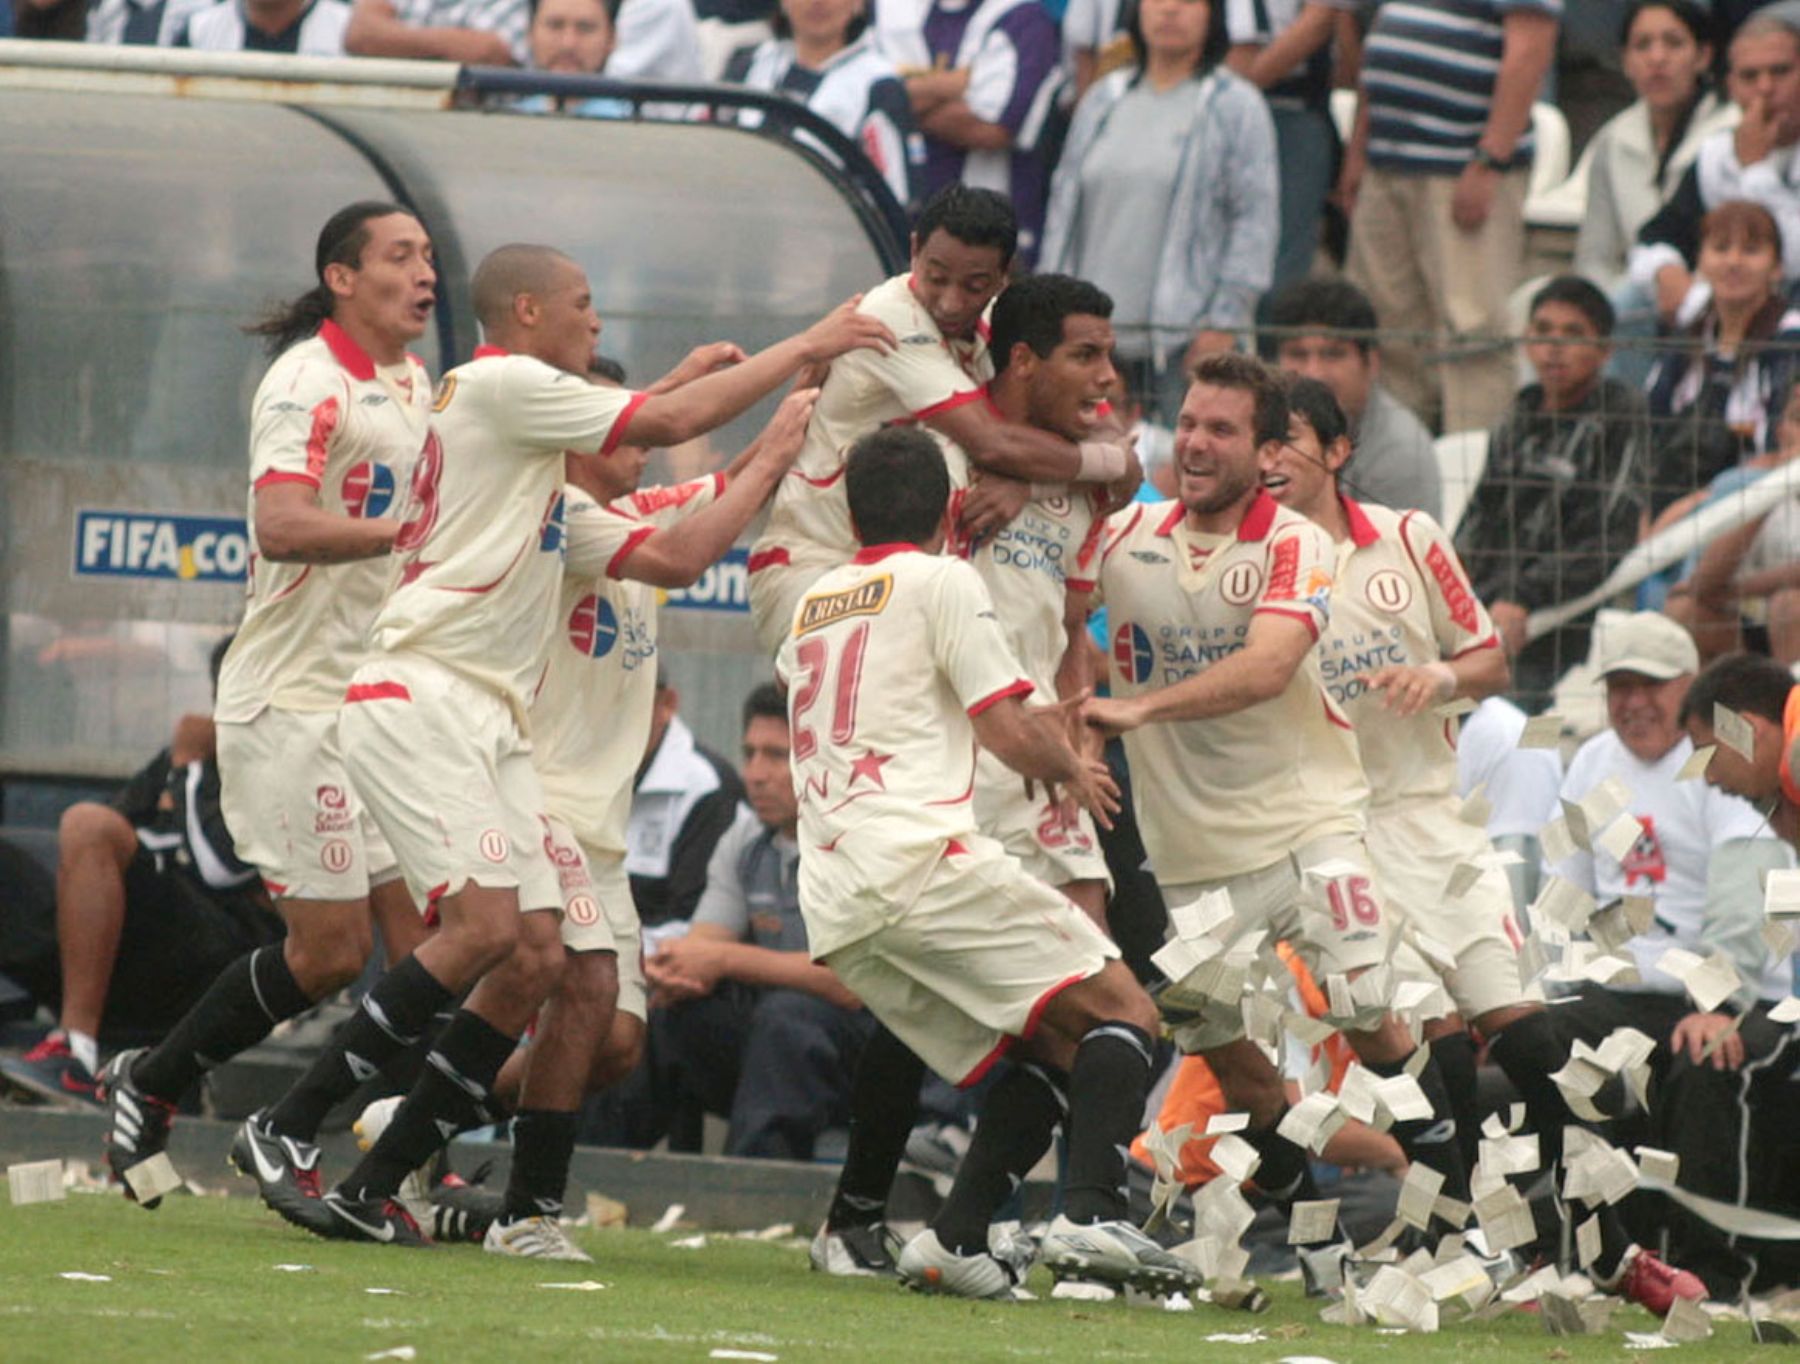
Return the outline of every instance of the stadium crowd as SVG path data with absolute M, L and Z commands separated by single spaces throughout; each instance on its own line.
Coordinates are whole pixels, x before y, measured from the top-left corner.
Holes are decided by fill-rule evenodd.
M 1560 0 L 1088 0 L 859 5 L 855 0 L 354 0 L 13 0 L 14 31 L 101 42 L 418 58 L 688 82 L 720 78 L 802 99 L 852 137 L 913 222 L 911 270 L 757 355 L 715 342 L 641 390 L 592 353 L 598 326 L 581 267 L 548 247 L 501 247 L 469 281 L 485 344 L 436 386 L 406 351 L 433 306 L 429 226 L 393 205 L 351 205 L 321 231 L 315 288 L 264 328 L 275 361 L 253 404 L 250 515 L 260 560 L 203 748 L 152 764 L 165 784 L 212 763 L 234 850 L 181 855 L 183 904 L 225 889 L 254 908 L 207 985 L 141 1046 L 99 1062 L 105 980 L 171 861 L 142 801 L 70 812 L 56 890 L 61 1026 L 3 1071 L 19 1087 L 107 1105 L 112 1167 L 132 1192 L 200 1078 L 357 977 L 379 931 L 388 966 L 286 1096 L 245 1121 L 232 1156 L 275 1212 L 317 1235 L 407 1243 L 468 1236 L 500 1254 L 586 1259 L 558 1220 L 575 1141 L 691 1143 L 701 1111 L 727 1118 L 731 1154 L 810 1160 L 828 1129 L 848 1128 L 842 1178 L 811 1255 L 824 1272 L 895 1274 L 928 1291 L 1004 1298 L 1033 1254 L 1066 1281 L 1177 1292 L 1242 1277 L 1238 1184 L 1287 1215 L 1308 1286 L 1330 1293 L 1356 1271 L 1325 1166 L 1385 1170 L 1429 1191 L 1411 1231 L 1431 1244 L 1475 1217 L 1488 1252 L 1559 1253 L 1530 1213 L 1580 1205 L 1579 1264 L 1596 1286 L 1652 1307 L 1796 1284 L 1792 1246 L 1748 1236 L 1719 1208 L 1800 1213 L 1800 1175 L 1784 1137 L 1800 1107 L 1792 932 L 1764 901 L 1800 839 L 1800 500 L 1781 472 L 1799 450 L 1800 7 L 1623 6 L 1619 61 L 1637 97 L 1590 139 L 1573 269 L 1525 284 L 1529 173 L 1563 13 Z M 697 746 L 656 672 L 656 588 L 690 584 L 767 510 L 751 559 L 751 614 L 780 684 L 745 699 L 742 774 Z M 969 1105 L 920 1106 L 928 1071 L 979 1094 L 944 1207 L 902 1248 L 885 1227 L 887 1189 L 920 1123 L 966 1122 Z M 714 429 L 792 382 L 762 435 L 717 475 L 640 488 L 645 452 Z M 503 1194 L 423 1176 L 450 1133 L 510 1119 L 515 1155 Z M 1057 1214 L 1030 1246 L 991 1228 L 1060 1128 L 1066 1144 Z M 315 1141 L 328 1112 L 382 1072 L 394 1094 L 363 1112 L 364 1159 L 327 1186 Z M 376 461 L 411 487 L 400 517 L 337 515 L 342 481 Z M 1663 1191 L 1619 1196 L 1600 1167 L 1633 1144 L 1673 1157 Z M 1203 1268 L 1141 1229 L 1185 1196 L 1213 1235 Z M 1471 487 L 1445 481 L 1434 435 L 1486 437 Z M 1519 1159 L 1482 1075 L 1509 1087 L 1537 1144 Z M 1647 1045 L 1584 1090 L 1573 1076 L 1630 1030 Z M 258 870 L 266 897 L 207 874 L 207 860 Z M 562 114 L 621 115 L 605 96 L 564 100 Z M 1127 1148 L 1150 1179 L 1149 1206 L 1128 1196 Z M 1331 115 L 1333 89 L 1357 92 L 1347 139 Z

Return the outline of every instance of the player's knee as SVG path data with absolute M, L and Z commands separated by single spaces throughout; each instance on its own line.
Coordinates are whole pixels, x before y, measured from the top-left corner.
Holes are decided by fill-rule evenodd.
M 72 861 L 101 857 L 120 865 L 129 859 L 135 847 L 135 835 L 129 822 L 117 811 L 108 806 L 91 802 L 80 802 L 65 809 L 58 825 L 58 858 L 65 867 Z
M 303 930 L 292 923 L 282 951 L 290 972 L 303 991 L 316 1000 L 351 983 L 360 974 L 373 950 L 372 935 L 365 919 L 359 923 L 344 924 L 338 932 Z
M 609 1012 L 616 1002 L 618 991 L 616 955 L 608 952 L 567 953 L 557 985 L 559 1006 L 588 1019 Z
M 561 982 L 568 955 L 562 945 L 554 917 L 547 914 L 533 914 L 521 927 L 514 942 L 509 963 L 509 970 L 517 976 L 520 988 L 539 998 L 547 997 Z
M 589 1092 L 598 1092 L 618 1082 L 637 1069 L 643 1056 L 646 1027 L 644 1021 L 631 1014 L 616 1013 L 613 1026 L 595 1058 L 590 1070 Z

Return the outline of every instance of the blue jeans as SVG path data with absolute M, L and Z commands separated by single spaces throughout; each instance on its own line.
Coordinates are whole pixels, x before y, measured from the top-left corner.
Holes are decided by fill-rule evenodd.
M 1273 113 L 1280 167 L 1280 234 L 1271 292 L 1308 277 L 1317 248 L 1324 206 L 1334 178 L 1339 152 L 1337 132 L 1329 115 L 1325 110 L 1274 108 Z

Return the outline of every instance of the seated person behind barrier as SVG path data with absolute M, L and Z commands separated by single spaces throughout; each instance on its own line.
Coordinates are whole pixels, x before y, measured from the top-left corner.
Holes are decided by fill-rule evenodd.
M 706 887 L 687 936 L 667 939 L 646 962 L 646 974 L 662 1009 L 653 1009 L 647 1051 L 653 1104 L 667 1112 L 687 1100 L 730 1119 L 726 1153 L 737 1156 L 809 1160 L 819 1132 L 847 1119 L 851 1077 L 874 1020 L 826 967 L 812 962 L 798 900 L 797 800 L 792 783 L 786 698 L 773 684 L 764 684 L 746 699 L 743 759 L 747 801 L 711 859 Z
M 530 19 L 528 0 L 354 0 L 352 16 L 343 41 L 350 55 L 447 61 L 474 66 L 510 66 L 522 63 L 527 53 L 526 35 Z
M 1486 466 L 1463 517 L 1456 543 L 1478 598 L 1487 604 L 1512 662 L 1515 696 L 1527 710 L 1541 709 L 1560 673 L 1586 657 L 1591 626 L 1584 618 L 1527 641 L 1526 622 L 1530 612 L 1576 598 L 1598 586 L 1635 542 L 1641 522 L 1648 453 L 1643 395 L 1603 373 L 1614 319 L 1612 306 L 1594 285 L 1569 274 L 1549 281 L 1532 299 L 1524 353 L 1538 379 L 1522 388 L 1492 436 Z
M 1739 199 L 1712 209 L 1701 223 L 1697 283 L 1678 314 L 1676 335 L 1682 340 L 1659 357 L 1646 384 L 1657 449 L 1649 491 L 1652 533 L 1685 516 L 1704 500 L 1708 483 L 1746 457 L 1767 449 L 1791 378 L 1800 341 L 1800 311 L 1789 306 L 1782 289 L 1781 232 L 1767 208 Z
M 635 780 L 627 833 L 626 870 L 641 923 L 648 929 L 690 918 L 706 887 L 710 860 L 721 837 L 733 825 L 745 789 L 729 761 L 700 744 L 678 713 L 680 695 L 659 668 L 650 736 L 644 762 Z
M 222 0 L 189 16 L 175 37 L 171 46 L 211 51 L 252 51 L 327 57 L 344 56 L 344 38 L 352 12 L 347 0 Z
M 1580 803 L 1611 777 L 1632 793 L 1625 812 L 1641 824 L 1640 837 L 1621 860 L 1601 848 L 1578 852 L 1551 869 L 1607 907 L 1633 896 L 1651 900 L 1652 919 L 1622 950 L 1642 978 L 1636 985 L 1582 985 L 1578 996 L 1549 1010 L 1562 1036 L 1599 1046 L 1616 1027 L 1633 1027 L 1655 1040 L 1647 1144 L 1678 1156 L 1680 1188 L 1730 1204 L 1765 1206 L 1792 1132 L 1772 1133 L 1752 1116 L 1761 1096 L 1781 1086 L 1793 1062 L 1779 1063 L 1784 1046 L 1800 1060 L 1792 1029 L 1769 1021 L 1766 1006 L 1788 994 L 1793 983 L 1787 958 L 1773 958 L 1763 937 L 1762 873 L 1792 865 L 1792 858 L 1753 806 L 1696 778 L 1681 782 L 1678 775 L 1694 749 L 1679 716 L 1698 667 L 1695 646 L 1680 626 L 1654 611 L 1605 619 L 1597 631 L 1596 667 L 1604 682 L 1609 728 L 1589 740 L 1572 759 L 1560 793 L 1564 803 Z M 1710 1294 L 1732 1300 L 1757 1271 L 1761 1243 L 1733 1240 L 1673 1203 L 1646 1214 L 1669 1233 L 1671 1257 L 1703 1278 Z M 1731 962 L 1742 985 L 1712 1010 L 1699 1009 L 1680 981 L 1657 965 L 1672 947 L 1703 957 L 1719 951 Z
M 237 860 L 220 808 L 212 717 L 191 713 L 178 719 L 170 746 L 158 754 L 106 804 L 81 802 L 67 808 L 60 821 L 55 909 L 60 981 L 33 985 L 41 1000 L 60 999 L 59 1026 L 23 1057 L 0 1059 L 0 1071 L 11 1084 L 44 1097 L 93 1100 L 101 1031 L 163 1032 L 184 1015 L 218 972 L 245 953 L 282 937 L 283 928 L 250 868 Z M 214 681 L 229 638 L 213 650 L 211 665 Z
M 1769 512 L 1719 536 L 1667 572 L 1676 581 L 1660 607 L 1693 634 L 1703 662 L 1755 644 L 1765 646 L 1773 658 L 1790 665 L 1800 661 L 1800 497 L 1791 496 Z M 1694 504 L 1694 511 L 1740 493 L 1765 475 L 1791 463 L 1800 453 L 1800 383 L 1791 383 L 1778 419 L 1772 421 L 1773 451 L 1753 457 L 1715 477 Z M 1640 589 L 1640 605 L 1654 606 L 1653 578 Z M 1796 481 L 1796 471 L 1791 468 L 1777 477 Z

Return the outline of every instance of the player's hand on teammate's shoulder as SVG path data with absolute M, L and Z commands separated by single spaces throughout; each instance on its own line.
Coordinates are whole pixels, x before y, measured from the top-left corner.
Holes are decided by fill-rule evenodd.
M 799 336 L 806 363 L 827 363 L 839 356 L 858 349 L 871 349 L 890 354 L 896 347 L 897 341 L 891 329 L 877 317 L 857 310 L 863 296 L 857 293 L 806 330 Z
M 819 396 L 817 387 L 797 388 L 784 397 L 759 438 L 759 455 L 780 464 L 784 468 L 791 465 L 803 447 L 808 426 Z
M 1387 710 L 1403 717 L 1416 715 L 1428 706 L 1441 704 L 1453 698 L 1456 690 L 1456 677 L 1449 665 L 1439 662 L 1423 665 L 1391 665 L 1378 670 L 1370 679 L 1370 688 L 1385 692 L 1384 703 Z
M 747 358 L 746 352 L 734 342 L 711 342 L 695 347 L 666 375 L 644 391 L 652 396 L 673 391 L 692 381 L 742 362 Z
M 962 504 L 960 523 L 961 529 L 974 541 L 978 542 L 999 531 L 1017 517 L 1031 497 L 1031 488 L 1028 483 L 1011 477 L 984 473 L 977 478 L 968 489 Z
M 1126 468 L 1123 476 L 1104 485 L 1105 501 L 1099 515 L 1107 516 L 1131 504 L 1144 480 L 1143 470 L 1137 453 L 1135 436 L 1127 434 L 1111 442 L 1121 446 L 1126 451 Z

